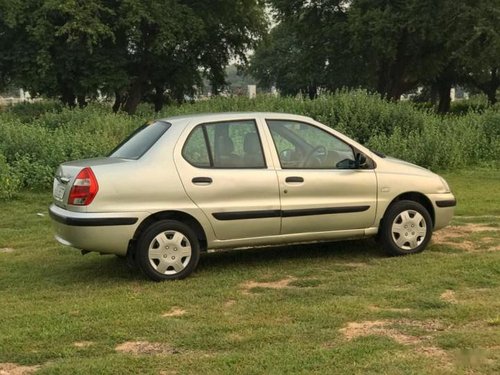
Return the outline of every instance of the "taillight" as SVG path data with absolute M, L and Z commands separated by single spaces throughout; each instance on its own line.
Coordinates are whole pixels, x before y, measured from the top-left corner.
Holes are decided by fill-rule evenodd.
M 93 172 L 90 167 L 86 167 L 79 172 L 71 188 L 68 200 L 68 204 L 85 206 L 90 204 L 93 200 L 97 193 L 99 188 L 97 180 Z

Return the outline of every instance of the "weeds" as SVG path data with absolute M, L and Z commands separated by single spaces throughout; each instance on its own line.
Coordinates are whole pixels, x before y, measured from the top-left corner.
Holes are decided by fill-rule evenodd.
M 54 171 L 61 162 L 77 159 L 104 156 L 136 127 L 151 119 L 191 113 L 241 111 L 287 112 L 309 116 L 372 148 L 430 169 L 449 170 L 477 165 L 498 167 L 500 151 L 500 112 L 497 107 L 477 111 L 471 110 L 462 116 L 440 116 L 406 102 L 392 103 L 382 100 L 379 96 L 359 90 L 350 92 L 342 91 L 313 100 L 298 98 L 262 96 L 252 99 L 240 97 L 214 99 L 165 108 L 161 113 L 156 113 L 146 106 L 141 106 L 137 115 L 114 114 L 109 106 L 102 104 L 92 104 L 84 109 L 68 109 L 55 102 L 16 105 L 0 113 L 0 187 L 0 197 L 10 197 L 21 188 L 36 189 L 48 189 L 51 185 Z

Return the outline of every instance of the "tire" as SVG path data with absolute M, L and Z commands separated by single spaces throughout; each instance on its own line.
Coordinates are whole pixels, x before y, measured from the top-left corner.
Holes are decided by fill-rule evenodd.
M 425 249 L 432 236 L 432 221 L 429 213 L 421 204 L 413 201 L 405 200 L 394 202 L 388 209 L 384 216 L 380 234 L 380 239 L 384 248 L 390 255 L 397 256 L 420 253 Z
M 191 274 L 195 269 L 198 263 L 200 256 L 200 249 L 199 242 L 195 233 L 189 226 L 181 222 L 173 220 L 163 220 L 154 223 L 147 228 L 140 236 L 137 243 L 136 257 L 136 261 L 139 267 L 146 276 L 155 281 L 182 279 Z

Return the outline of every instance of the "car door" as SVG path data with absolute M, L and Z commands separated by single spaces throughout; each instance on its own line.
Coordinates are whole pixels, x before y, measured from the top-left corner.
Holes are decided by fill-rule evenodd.
M 359 166 L 355 159 L 355 149 L 332 134 L 314 125 L 296 121 L 282 120 L 267 120 L 267 125 L 274 143 L 281 167 L 277 171 L 280 189 L 282 222 L 281 234 L 331 231 L 366 228 L 374 225 L 376 207 L 376 176 L 374 170 L 367 164 Z
M 280 210 L 279 193 L 276 172 L 272 166 L 268 167 L 266 155 L 270 153 L 269 149 L 264 149 L 257 124 L 254 119 L 245 119 L 208 123 L 200 123 L 193 127 L 188 136 L 181 142 L 182 148 L 176 152 L 176 165 L 187 195 L 202 210 L 209 220 L 218 239 L 224 240 L 277 235 L 280 231 Z

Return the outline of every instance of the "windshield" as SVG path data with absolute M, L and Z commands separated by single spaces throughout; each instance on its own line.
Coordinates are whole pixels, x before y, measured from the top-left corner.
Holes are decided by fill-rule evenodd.
M 172 124 L 162 121 L 158 121 L 148 124 L 144 124 L 133 132 L 110 153 L 109 157 L 131 159 L 138 159 L 148 151 L 169 128 Z

